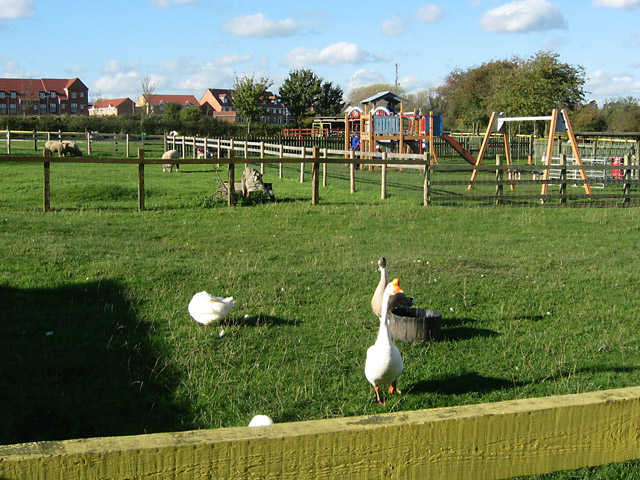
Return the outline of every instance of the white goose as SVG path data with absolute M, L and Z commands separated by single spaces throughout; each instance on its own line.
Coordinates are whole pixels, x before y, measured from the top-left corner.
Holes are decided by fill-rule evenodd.
M 386 258 L 381 256 L 378 260 L 378 265 L 380 272 L 380 280 L 376 288 L 371 301 L 371 307 L 374 313 L 377 317 L 381 317 L 381 309 L 383 294 L 388 282 L 388 276 L 386 266 Z
M 193 296 L 188 306 L 189 313 L 194 320 L 202 324 L 207 325 L 221 321 L 232 309 L 235 303 L 233 297 L 228 297 L 224 298 L 212 296 L 205 291 L 201 291 Z
M 399 287 L 399 281 L 396 277 L 386 287 L 384 291 L 382 300 L 379 332 L 375 344 L 368 348 L 367 353 L 365 367 L 365 375 L 368 381 L 373 385 L 376 395 L 377 402 L 381 404 L 384 403 L 380 394 L 380 385 L 389 385 L 389 393 L 401 393 L 396 387 L 396 379 L 403 371 L 404 367 L 401 353 L 392 341 L 387 318 L 388 314 L 389 301 L 392 296 L 404 291 Z

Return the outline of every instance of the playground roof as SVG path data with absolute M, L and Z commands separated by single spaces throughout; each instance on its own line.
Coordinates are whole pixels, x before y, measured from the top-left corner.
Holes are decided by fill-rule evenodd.
M 361 101 L 362 104 L 372 103 L 374 104 L 380 101 L 386 101 L 389 103 L 394 105 L 400 103 L 408 103 L 408 100 L 397 95 L 389 91 L 380 92 L 368 98 Z

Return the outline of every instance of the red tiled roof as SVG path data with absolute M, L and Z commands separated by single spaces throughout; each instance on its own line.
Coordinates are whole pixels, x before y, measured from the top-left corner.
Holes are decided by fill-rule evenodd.
M 150 105 L 156 105 L 174 103 L 184 106 L 188 104 L 195 106 L 199 106 L 199 103 L 195 96 L 191 95 L 176 95 L 154 94 L 151 100 Z
M 116 99 L 104 99 L 96 101 L 94 105 L 94 108 L 98 109 L 99 108 L 108 108 L 109 106 L 114 107 L 116 107 L 128 100 L 131 100 L 128 98 L 120 98 Z
M 9 92 L 14 91 L 19 93 L 23 98 L 30 99 L 37 99 L 39 96 L 39 92 L 48 92 L 55 91 L 57 95 L 63 99 L 67 98 L 65 89 L 70 87 L 73 83 L 78 82 L 82 83 L 78 78 L 68 79 L 47 79 L 49 78 L 35 79 L 0 78 L 0 91 Z

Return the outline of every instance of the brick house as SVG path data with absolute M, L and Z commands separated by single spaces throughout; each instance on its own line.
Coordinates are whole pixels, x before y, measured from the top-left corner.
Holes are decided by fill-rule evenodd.
M 96 101 L 93 106 L 89 110 L 89 116 L 110 116 L 133 115 L 135 112 L 135 103 L 129 98 L 121 98 L 117 99 L 104 99 Z
M 0 115 L 88 115 L 88 88 L 79 78 L 67 79 L 30 79 L 0 78 Z
M 203 107 L 206 114 L 223 121 L 244 123 L 244 120 L 238 116 L 233 104 L 233 90 L 223 89 L 217 89 L 209 88 L 200 99 L 200 103 Z M 267 123 L 284 124 L 289 123 L 289 116 L 288 111 L 282 102 L 271 92 L 267 92 L 268 98 L 262 106 L 268 113 L 257 120 Z
M 138 112 L 154 114 L 164 114 L 164 110 L 167 104 L 171 103 L 175 103 L 183 107 L 194 106 L 200 106 L 200 104 L 194 95 L 177 95 L 157 94 L 153 94 L 148 107 L 145 96 L 141 94 L 135 106 Z

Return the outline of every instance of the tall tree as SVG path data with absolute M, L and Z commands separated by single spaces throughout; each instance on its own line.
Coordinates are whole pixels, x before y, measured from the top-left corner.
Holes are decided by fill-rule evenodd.
M 343 103 L 343 91 L 341 87 L 335 86 L 330 81 L 324 81 L 321 86 L 321 93 L 315 104 L 313 105 L 313 109 L 316 114 L 322 116 L 335 116 L 339 114 L 342 109 Z
M 495 81 L 496 77 L 508 76 L 513 69 L 518 68 L 515 60 L 503 60 L 487 62 L 478 67 L 474 67 L 466 70 L 457 69 L 453 71 L 446 77 L 443 85 L 437 89 L 437 94 L 443 99 L 444 107 L 445 123 L 452 128 L 471 127 L 476 131 L 488 122 L 491 112 L 488 102 L 493 96 L 496 86 Z
M 306 117 L 310 115 L 314 106 L 322 95 L 322 80 L 310 69 L 292 70 L 280 88 L 278 93 L 280 98 L 287 108 L 289 112 L 293 115 L 298 123 L 302 122 Z
M 256 79 L 252 74 L 251 76 L 243 75 L 235 79 L 233 88 L 234 90 L 232 95 L 234 107 L 238 113 L 247 123 L 247 134 L 250 134 L 251 122 L 257 118 L 267 113 L 264 107 L 267 97 L 268 89 L 274 83 L 267 79 L 262 77 Z
M 537 116 L 548 115 L 552 109 L 559 108 L 573 109 L 584 103 L 584 69 L 580 66 L 573 66 L 559 61 L 559 54 L 547 52 L 539 52 L 530 58 L 517 60 L 517 68 L 511 70 L 508 74 L 495 78 L 495 87 L 487 103 L 492 111 L 504 111 L 513 116 Z

